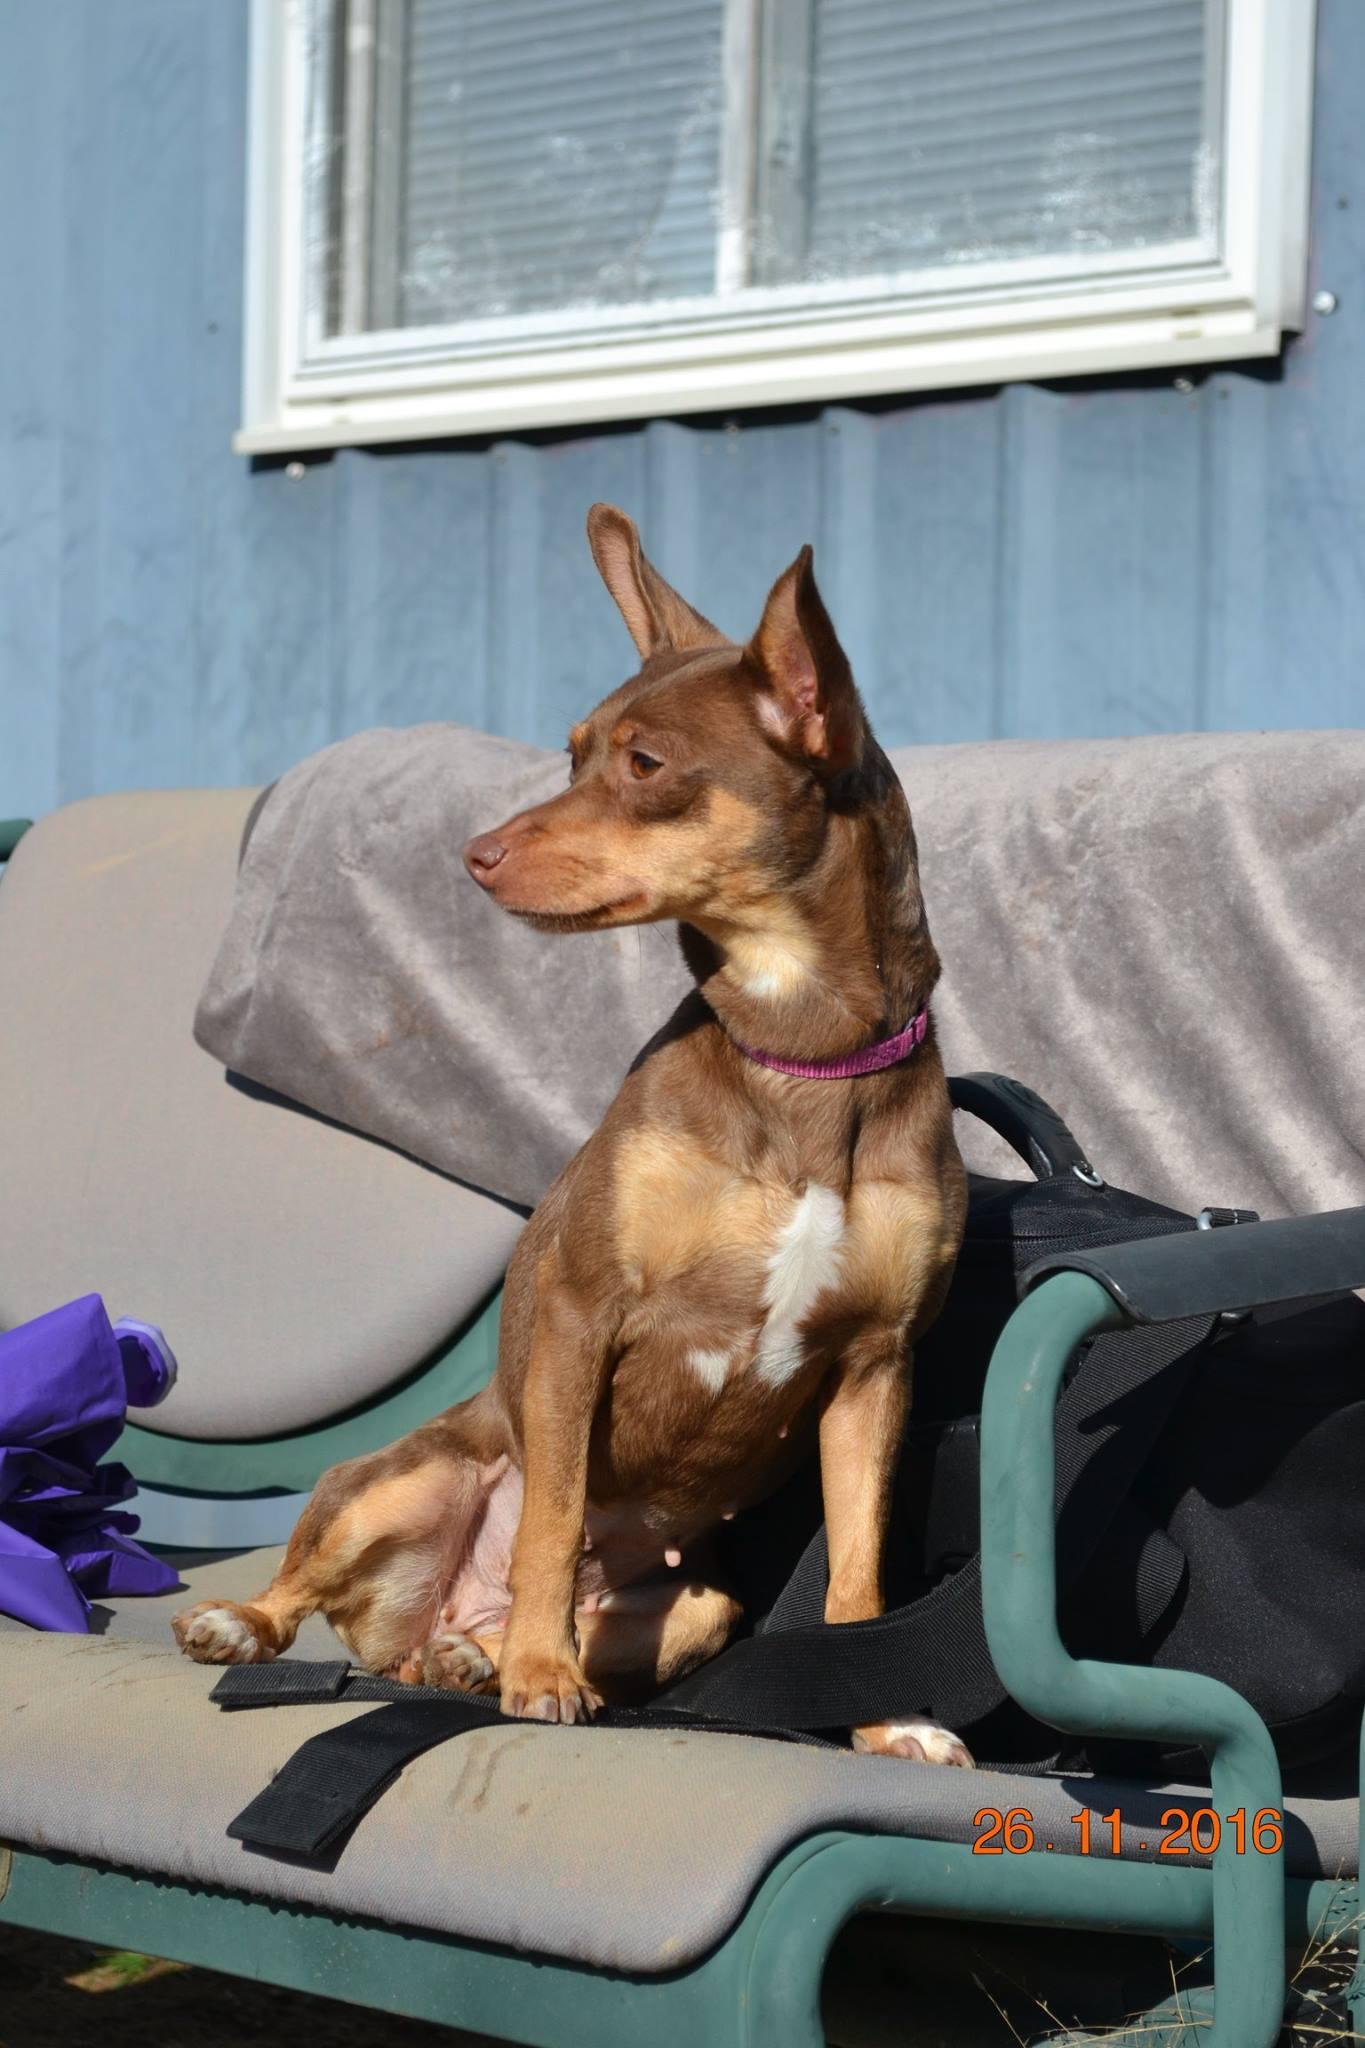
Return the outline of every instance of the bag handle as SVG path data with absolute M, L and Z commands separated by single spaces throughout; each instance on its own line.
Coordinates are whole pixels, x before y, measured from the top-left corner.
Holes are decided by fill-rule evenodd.
M 1034 1091 L 1013 1077 L 991 1072 L 975 1072 L 947 1080 L 952 1107 L 970 1113 L 991 1128 L 1015 1150 L 1040 1181 L 1069 1172 L 1090 1187 L 1106 1185 L 1057 1111 Z

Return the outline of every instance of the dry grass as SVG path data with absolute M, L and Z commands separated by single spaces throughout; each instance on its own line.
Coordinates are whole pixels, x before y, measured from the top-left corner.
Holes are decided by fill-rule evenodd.
M 1330 2048 L 1330 2044 L 1356 2041 L 1346 1999 L 1356 1964 L 1361 1922 L 1357 1921 L 1317 1931 L 1291 1972 L 1285 2024 L 1277 2048 Z M 1020 2048 L 1129 2048 L 1160 2042 L 1162 2048 L 1197 2048 L 1201 2035 L 1213 2025 L 1212 2005 L 1205 1988 L 1183 1986 L 1180 1978 L 1203 1973 L 1203 1958 L 1177 1966 L 1172 1959 L 1170 2006 L 1131 2016 L 1106 2030 L 1080 2032 L 1060 2024 L 1045 2004 L 1039 2003 L 1043 2032 L 1022 2034 L 1003 2011 Z
M 1310 1944 L 1291 1980 L 1292 2016 L 1283 2038 L 1282 2048 L 1322 2048 L 1322 2044 L 1355 2039 L 1345 1997 L 1355 1970 L 1362 1925 L 1359 1918 L 1331 1932 L 1324 1932 Z
M 825 2017 L 828 2036 L 837 2048 L 1082 2048 L 1198 2048 L 1212 2022 L 1203 1957 L 1187 1958 L 1153 1937 L 1020 1928 L 875 1915 L 852 1922 L 836 1945 L 826 1982 Z M 1345 1998 L 1355 1964 L 1356 1925 L 1322 1929 L 1291 1968 L 1290 2011 L 1279 2048 L 1327 2048 L 1353 2040 Z

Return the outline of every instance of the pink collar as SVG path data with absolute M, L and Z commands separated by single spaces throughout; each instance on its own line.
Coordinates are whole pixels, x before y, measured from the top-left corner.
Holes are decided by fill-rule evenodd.
M 922 1042 L 927 1032 L 928 1016 L 927 1007 L 921 1009 L 900 1033 L 853 1053 L 832 1058 L 802 1061 L 785 1059 L 735 1042 L 746 1057 L 768 1069 L 804 1078 L 852 1078 L 882 1070 L 907 1059 Z

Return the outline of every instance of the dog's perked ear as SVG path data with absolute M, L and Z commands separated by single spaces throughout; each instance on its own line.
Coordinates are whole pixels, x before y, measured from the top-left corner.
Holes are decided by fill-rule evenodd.
M 661 651 L 730 646 L 725 636 L 681 597 L 644 556 L 635 522 L 613 505 L 597 502 L 589 509 L 586 528 L 595 562 L 643 660 Z
M 772 588 L 758 629 L 746 652 L 767 685 L 759 706 L 764 722 L 779 738 L 831 774 L 853 765 L 860 750 L 866 722 L 849 664 L 821 598 L 813 575 L 813 551 L 808 543 Z

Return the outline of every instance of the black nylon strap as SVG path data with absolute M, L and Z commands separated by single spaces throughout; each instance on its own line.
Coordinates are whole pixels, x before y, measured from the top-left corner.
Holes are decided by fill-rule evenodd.
M 364 1674 L 352 1675 L 346 1663 L 294 1664 L 287 1657 L 267 1664 L 228 1667 L 209 1697 L 228 1710 L 328 1701 L 377 1703 L 377 1711 L 322 1731 L 299 1746 L 267 1786 L 227 1825 L 227 1836 L 272 1853 L 313 1858 L 326 1855 L 373 1805 L 409 1762 L 445 1741 L 477 1729 L 526 1723 L 502 1715 L 495 1699 L 454 1690 L 427 1690 Z M 591 1725 L 598 1728 L 698 1730 L 784 1740 L 808 1746 L 835 1747 L 818 1737 L 777 1727 L 733 1724 L 669 1709 L 603 1709 Z
M 227 1666 L 209 1695 L 210 1701 L 228 1710 L 265 1706 L 329 1703 L 378 1703 L 447 1698 L 458 1704 L 468 1702 L 496 1721 L 499 1709 L 491 1698 L 461 1691 L 443 1693 L 356 1670 L 342 1660 L 313 1663 L 286 1657 L 265 1664 Z
M 347 1680 L 348 1666 L 342 1661 L 315 1662 L 287 1659 L 251 1664 L 227 1666 L 209 1696 L 216 1704 L 231 1708 L 263 1703 L 276 1704 L 290 1702 L 309 1705 L 338 1699 Z
M 384 1704 L 371 1713 L 324 1731 L 304 1742 L 267 1786 L 227 1825 L 227 1836 L 267 1850 L 310 1856 L 323 1855 L 374 1803 L 412 1759 L 469 1727 L 490 1725 L 500 1718 L 496 1705 L 467 1694 L 453 1711 L 449 1703 L 458 1696 L 430 1694 L 411 1690 L 409 1699 Z

